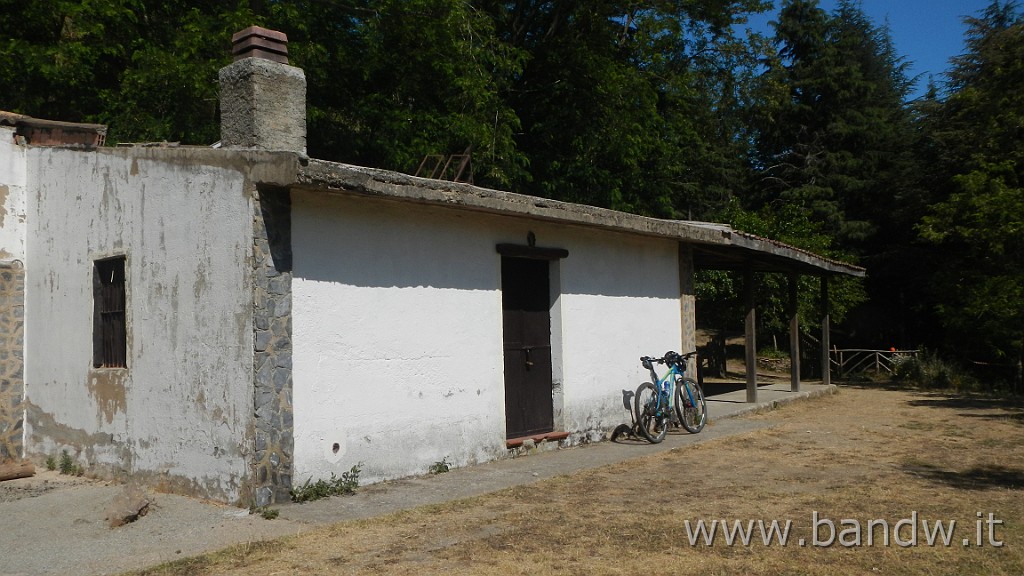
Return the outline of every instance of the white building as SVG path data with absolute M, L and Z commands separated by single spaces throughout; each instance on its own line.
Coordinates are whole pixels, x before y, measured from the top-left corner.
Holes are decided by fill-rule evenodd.
M 695 258 L 769 262 L 777 268 L 817 274 L 863 274 L 859 269 L 715 225 L 660 220 L 459 184 L 305 158 L 304 82 L 301 71 L 281 62 L 241 58 L 222 72 L 223 147 L 102 147 L 79 136 L 102 134 L 101 127 L 47 122 L 7 115 L 0 122 L 0 458 L 44 459 L 66 451 L 93 475 L 139 478 L 159 488 L 240 504 L 283 501 L 293 483 L 338 474 L 359 463 L 364 482 L 420 474 L 440 459 L 461 466 L 503 457 L 527 439 L 568 444 L 601 439 L 609 429 L 630 419 L 621 397 L 645 378 L 639 355 L 695 348 L 692 281 Z

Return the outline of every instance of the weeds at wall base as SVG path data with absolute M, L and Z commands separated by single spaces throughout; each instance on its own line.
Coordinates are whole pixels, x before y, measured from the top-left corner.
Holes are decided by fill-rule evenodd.
M 84 468 L 76 464 L 69 454 L 67 450 L 62 450 L 59 460 L 52 455 L 47 457 L 45 461 L 46 470 L 50 471 L 59 470 L 60 474 L 74 476 L 82 476 L 84 473 Z
M 447 457 L 445 457 L 441 460 L 434 463 L 428 467 L 428 473 L 434 475 L 440 474 L 448 472 L 451 468 L 451 464 L 447 462 Z
M 290 490 L 290 495 L 293 502 L 299 503 L 317 500 L 337 495 L 353 494 L 358 486 L 358 481 L 361 468 L 358 463 L 338 478 L 333 472 L 329 480 L 320 479 L 315 482 L 310 478 L 301 486 Z
M 273 509 L 266 506 L 261 507 L 251 506 L 249 511 L 251 515 L 258 515 L 267 520 L 272 520 L 278 518 L 280 511 L 277 509 Z

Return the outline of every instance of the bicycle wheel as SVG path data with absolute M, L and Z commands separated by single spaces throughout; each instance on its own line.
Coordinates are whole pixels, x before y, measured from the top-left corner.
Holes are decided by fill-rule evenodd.
M 635 411 L 639 433 L 651 443 L 660 443 L 666 436 L 669 423 L 666 412 L 668 407 L 659 405 L 660 396 L 656 387 L 648 381 L 639 386 L 635 394 Z
M 684 428 L 691 433 L 699 433 L 706 424 L 707 416 L 706 400 L 699 384 L 691 378 L 683 378 L 678 384 L 676 388 L 675 408 L 677 417 Z

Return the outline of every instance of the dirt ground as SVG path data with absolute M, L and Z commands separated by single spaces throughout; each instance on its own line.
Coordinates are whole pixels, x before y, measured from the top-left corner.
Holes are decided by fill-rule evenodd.
M 766 421 L 770 427 L 473 498 L 319 528 L 293 537 L 239 547 L 154 568 L 137 574 L 371 574 L 412 573 L 494 574 L 616 574 L 646 572 L 684 572 L 698 574 L 1024 574 L 1024 409 L 998 400 L 889 389 L 844 387 L 840 393 L 747 417 Z M 755 528 L 749 544 L 729 543 L 720 531 L 712 543 L 691 534 L 697 522 L 715 520 Z M 778 543 L 778 533 L 765 544 L 755 522 L 791 522 L 786 545 Z M 938 520 L 948 533 L 934 532 Z
M 17 479 L 0 482 L 0 503 L 11 502 L 26 498 L 37 497 L 61 488 L 93 484 L 95 482 L 88 479 L 60 474 L 57 472 L 37 469 L 34 477 L 21 479 Z
M 124 492 L 125 486 L 38 469 L 34 477 L 0 482 L 0 576 L 106 575 L 142 568 L 248 541 L 262 541 L 298 533 L 304 527 L 282 520 L 268 522 L 241 509 L 169 494 L 151 494 L 151 503 L 146 516 L 133 523 L 114 529 L 110 528 L 105 518 L 111 502 Z

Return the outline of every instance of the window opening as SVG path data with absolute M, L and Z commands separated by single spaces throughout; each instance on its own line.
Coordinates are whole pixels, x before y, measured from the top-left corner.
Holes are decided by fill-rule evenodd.
M 97 368 L 127 368 L 127 342 L 126 317 L 125 256 L 95 261 L 93 275 L 94 301 L 94 346 L 93 365 Z

